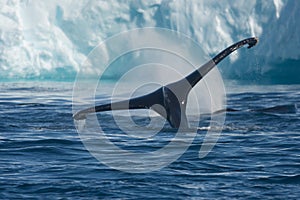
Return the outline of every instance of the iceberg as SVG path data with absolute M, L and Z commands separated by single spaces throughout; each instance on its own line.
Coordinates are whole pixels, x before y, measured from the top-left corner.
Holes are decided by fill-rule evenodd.
M 299 73 L 300 57 L 300 20 L 300 1 L 284 0 L 248 1 L 244 0 L 204 1 L 193 0 L 189 1 L 160 0 L 104 1 L 91 0 L 83 1 L 59 0 L 47 1 L 17 0 L 2 0 L 0 4 L 0 81 L 23 80 L 49 80 L 72 81 L 91 50 L 106 39 L 118 33 L 135 28 L 150 27 L 160 27 L 175 30 L 189 36 L 201 45 L 205 53 L 212 56 L 232 43 L 246 37 L 256 36 L 260 38 L 260 43 L 250 56 L 241 56 L 240 54 L 249 55 L 247 51 L 233 54 L 228 61 L 223 63 L 219 66 L 226 79 L 236 79 L 241 81 L 247 79 L 258 81 L 263 77 L 274 82 L 286 81 L 290 83 L 299 83 L 300 79 L 294 75 Z M 85 73 L 93 75 L 93 69 L 87 69 Z

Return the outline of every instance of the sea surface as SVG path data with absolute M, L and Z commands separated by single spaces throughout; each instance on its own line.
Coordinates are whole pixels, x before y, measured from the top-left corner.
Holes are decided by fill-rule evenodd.
M 199 159 L 199 151 L 204 135 L 209 128 L 204 122 L 202 127 L 200 122 L 195 140 L 180 158 L 159 170 L 146 173 L 129 173 L 111 168 L 103 164 L 89 153 L 84 146 L 76 130 L 72 116 L 72 83 L 40 82 L 10 83 L 0 83 L 0 199 L 19 199 L 23 198 L 38 199 L 189 199 L 300 199 L 300 114 L 298 109 L 300 100 L 300 85 L 283 85 L 253 86 L 233 84 L 226 85 L 228 110 L 220 138 L 210 153 L 204 158 Z M 134 140 L 126 144 L 142 151 L 147 145 L 133 142 L 138 140 Z M 153 146 L 161 146 L 159 134 L 156 141 L 152 141 Z M 138 118 L 138 124 L 148 123 L 148 119 Z M 117 134 L 113 141 L 124 140 L 121 134 Z M 107 120 L 107 131 L 113 134 L 115 130 L 109 130 L 111 121 Z M 166 134 L 171 129 L 166 129 Z

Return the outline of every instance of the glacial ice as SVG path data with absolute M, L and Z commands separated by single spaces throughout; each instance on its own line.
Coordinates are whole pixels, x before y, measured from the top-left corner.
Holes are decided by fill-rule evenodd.
M 242 52 L 232 55 L 228 61 L 221 68 L 229 78 L 236 78 L 242 74 L 257 73 L 261 75 L 267 74 L 274 69 L 274 65 L 287 61 L 294 61 L 298 66 L 300 58 L 300 19 L 300 2 L 292 0 L 254 0 L 250 1 L 246 0 L 202 1 L 195 0 L 187 1 L 163 0 L 151 0 L 147 1 L 137 0 L 128 1 L 82 0 L 75 1 L 67 0 L 37 1 L 31 0 L 1 0 L 0 5 L 0 80 L 30 79 L 47 80 L 73 80 L 81 65 L 91 50 L 101 42 L 113 35 L 136 27 L 163 27 L 178 31 L 189 36 L 202 45 L 204 52 L 212 56 L 234 42 L 246 37 L 255 36 L 260 37 L 260 43 L 252 53 Z M 85 72 L 93 74 L 93 69 Z M 249 55 L 244 57 L 242 54 Z

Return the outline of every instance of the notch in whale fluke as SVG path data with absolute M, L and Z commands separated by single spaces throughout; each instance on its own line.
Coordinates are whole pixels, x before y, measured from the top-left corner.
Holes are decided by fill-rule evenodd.
M 73 117 L 76 120 L 81 120 L 85 119 L 87 114 L 96 112 L 100 112 L 113 110 L 136 109 L 151 109 L 155 111 L 168 120 L 168 121 L 173 128 L 188 128 L 188 123 L 186 113 L 186 105 L 189 93 L 194 86 L 210 71 L 220 62 L 226 57 L 236 50 L 247 44 L 249 49 L 256 45 L 258 41 L 258 37 L 252 37 L 240 41 L 230 46 L 222 51 L 209 61 L 182 79 L 162 87 L 146 95 L 122 101 L 114 102 L 93 107 L 88 108 L 80 111 L 74 114 Z

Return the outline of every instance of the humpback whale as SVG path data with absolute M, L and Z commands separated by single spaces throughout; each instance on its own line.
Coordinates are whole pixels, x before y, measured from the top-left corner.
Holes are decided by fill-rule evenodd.
M 73 117 L 76 120 L 81 120 L 86 119 L 86 116 L 90 113 L 108 111 L 113 110 L 136 109 L 151 109 L 155 111 L 159 114 L 166 119 L 173 128 L 188 128 L 188 122 L 186 114 L 186 109 L 187 101 L 189 93 L 194 86 L 211 70 L 220 62 L 226 57 L 236 50 L 247 44 L 249 49 L 250 48 L 256 45 L 258 41 L 258 38 L 252 37 L 240 41 L 230 46 L 222 51 L 214 57 L 209 61 L 192 72 L 182 79 L 172 83 L 166 85 L 161 87 L 156 90 L 145 95 L 133 98 L 126 100 L 114 102 L 109 103 L 88 108 L 80 111 L 74 114 Z

